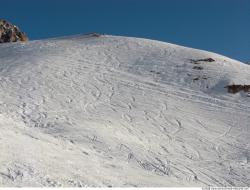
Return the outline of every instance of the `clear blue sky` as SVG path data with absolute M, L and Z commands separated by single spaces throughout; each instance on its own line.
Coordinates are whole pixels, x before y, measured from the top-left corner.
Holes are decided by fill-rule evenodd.
M 70 35 L 82 33 L 95 32 L 117 35 L 133 36 L 154 39 L 216 52 L 243 61 L 250 61 L 250 0 L 0 0 L 1 6 L 0 17 L 8 20 L 17 25 L 28 34 L 30 39 L 41 39 L 51 37 Z

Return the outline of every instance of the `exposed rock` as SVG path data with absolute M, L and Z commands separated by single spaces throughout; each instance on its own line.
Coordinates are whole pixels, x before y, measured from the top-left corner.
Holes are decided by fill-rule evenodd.
M 98 37 L 102 36 L 102 34 L 96 33 L 88 33 L 90 34 L 86 34 L 92 37 Z
M 229 85 L 224 88 L 228 88 L 227 89 L 229 93 L 233 93 L 233 94 L 237 93 L 241 91 L 248 92 L 250 92 L 250 85 L 238 85 L 232 84 L 234 85 Z
M 202 62 L 214 62 L 215 60 L 211 58 L 206 58 L 202 59 L 195 59 L 197 60 L 193 59 L 190 59 L 191 63 L 198 64 L 200 64 Z
M 199 66 L 194 66 L 193 69 L 199 70 L 203 70 L 203 67 Z
M 25 33 L 21 31 L 18 27 L 12 24 L 5 20 L 1 19 L 0 20 L 0 43 L 14 42 L 21 41 L 28 41 L 28 38 Z

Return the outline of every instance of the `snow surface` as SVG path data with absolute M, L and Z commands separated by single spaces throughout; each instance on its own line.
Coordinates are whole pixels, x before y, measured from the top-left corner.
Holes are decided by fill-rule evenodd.
M 99 37 L 88 35 L 84 35 L 24 43 L 2 44 L 0 48 L 0 186 L 166 186 L 250 186 L 250 96 L 246 93 L 229 94 L 224 87 L 229 84 L 250 84 L 250 66 L 217 54 L 151 40 L 103 35 Z M 196 65 L 190 60 L 212 58 L 216 62 L 204 62 Z M 201 66 L 202 70 L 194 69 L 194 66 Z

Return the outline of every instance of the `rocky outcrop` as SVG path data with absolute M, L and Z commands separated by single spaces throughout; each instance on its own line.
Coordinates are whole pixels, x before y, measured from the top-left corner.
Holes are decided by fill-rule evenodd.
M 196 64 L 200 64 L 204 62 L 214 62 L 215 60 L 211 58 L 205 58 L 203 59 L 193 59 L 189 60 L 192 61 L 190 62 Z
M 250 93 L 250 85 L 238 85 L 232 84 L 234 85 L 229 85 L 224 88 L 228 88 L 227 89 L 229 93 L 233 93 L 234 94 L 239 92 L 242 91 Z
M 21 41 L 28 41 L 28 38 L 25 33 L 21 31 L 18 27 L 12 24 L 5 20 L 1 19 L 0 20 L 0 43 L 14 42 Z

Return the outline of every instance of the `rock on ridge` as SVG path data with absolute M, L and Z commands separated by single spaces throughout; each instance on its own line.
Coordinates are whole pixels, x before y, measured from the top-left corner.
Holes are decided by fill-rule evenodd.
M 18 27 L 3 19 L 0 19 L 0 43 L 14 42 L 21 41 L 28 41 L 28 38 L 25 33 L 21 31 Z

